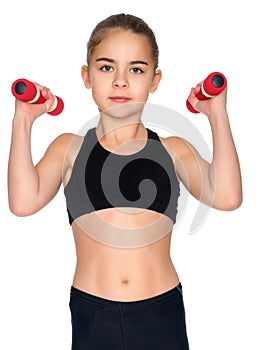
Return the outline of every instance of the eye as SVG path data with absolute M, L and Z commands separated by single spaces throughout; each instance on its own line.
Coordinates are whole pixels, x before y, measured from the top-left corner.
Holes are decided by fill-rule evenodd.
M 133 67 L 130 71 L 135 74 L 140 74 L 145 72 L 141 69 L 137 67 Z
M 113 69 L 111 66 L 105 65 L 101 67 L 100 70 L 106 72 L 111 72 Z

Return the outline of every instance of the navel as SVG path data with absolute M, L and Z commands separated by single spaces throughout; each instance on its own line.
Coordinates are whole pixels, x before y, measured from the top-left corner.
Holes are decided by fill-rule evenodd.
M 126 278 L 122 278 L 121 283 L 123 285 L 127 285 L 129 282 L 130 281 Z

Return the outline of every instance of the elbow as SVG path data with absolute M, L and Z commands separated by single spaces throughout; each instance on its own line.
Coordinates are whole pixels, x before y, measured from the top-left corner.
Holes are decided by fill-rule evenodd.
M 242 205 L 243 199 L 242 194 L 236 194 L 226 198 L 222 198 L 221 200 L 214 203 L 213 207 L 216 209 L 217 209 L 225 211 L 233 211 L 237 209 Z
M 34 212 L 29 209 L 28 209 L 26 205 L 20 205 L 16 203 L 9 203 L 9 208 L 12 214 L 19 217 L 24 217 L 32 215 Z
M 28 214 L 24 209 L 15 207 L 10 207 L 10 209 L 11 213 L 18 217 L 25 217 L 30 215 L 32 214 Z
M 242 204 L 243 200 L 242 186 L 240 186 L 231 196 L 230 200 L 229 201 L 229 210 L 235 210 L 239 208 Z
M 228 211 L 233 211 L 237 209 L 241 206 L 242 202 L 242 197 L 240 198 L 235 198 L 229 201 L 228 201 L 223 210 Z

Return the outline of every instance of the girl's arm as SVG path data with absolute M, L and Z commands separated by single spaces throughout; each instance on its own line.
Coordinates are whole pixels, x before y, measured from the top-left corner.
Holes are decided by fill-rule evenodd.
M 199 84 L 194 90 L 193 88 L 188 98 L 193 107 L 208 116 L 211 128 L 213 141 L 213 155 L 212 162 L 209 163 L 201 157 L 194 147 L 182 139 L 173 136 L 168 142 L 170 147 L 174 152 L 176 156 L 176 169 L 179 177 L 191 193 L 199 200 L 212 207 L 223 210 L 232 210 L 238 208 L 242 202 L 242 184 L 240 167 L 238 157 L 234 143 L 226 107 L 226 90 L 214 98 L 204 101 L 198 101 L 196 95 L 200 88 Z
M 45 154 L 36 166 L 33 163 L 31 151 L 31 132 L 34 121 L 41 115 L 49 111 L 53 103 L 54 97 L 49 90 L 37 84 L 46 100 L 45 104 L 29 104 L 16 100 L 16 107 L 13 121 L 11 143 L 8 167 L 8 196 L 10 209 L 15 215 L 22 216 L 30 215 L 36 212 L 46 205 L 56 194 L 61 184 L 63 160 L 69 143 L 73 135 L 67 134 L 62 135 L 52 142 Z

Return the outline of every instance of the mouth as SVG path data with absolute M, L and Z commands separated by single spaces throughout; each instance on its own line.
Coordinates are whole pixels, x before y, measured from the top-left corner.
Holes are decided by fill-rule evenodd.
M 112 102 L 119 103 L 127 103 L 130 99 L 130 98 L 123 96 L 112 96 L 114 97 L 110 97 L 110 99 Z

